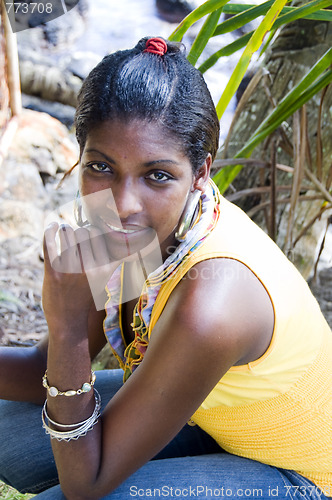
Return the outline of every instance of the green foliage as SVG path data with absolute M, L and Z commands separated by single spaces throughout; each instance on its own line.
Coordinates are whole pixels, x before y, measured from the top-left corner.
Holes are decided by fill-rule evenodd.
M 271 29 L 277 17 L 281 11 L 287 0 L 275 0 L 262 21 L 258 27 L 253 33 L 248 42 L 237 64 L 219 101 L 216 107 L 219 119 L 221 118 L 234 94 L 234 89 L 237 90 L 247 70 L 253 54 L 259 49 L 267 32 Z
M 253 133 L 241 149 L 234 153 L 232 158 L 218 159 L 214 164 L 215 175 L 214 180 L 223 194 L 226 190 L 230 200 L 234 201 L 245 196 L 258 196 L 256 205 L 248 212 L 249 217 L 261 210 L 269 233 L 273 239 L 277 239 L 277 205 L 288 204 L 287 215 L 287 230 L 281 247 L 287 255 L 291 255 L 294 248 L 299 240 L 324 213 L 332 209 L 332 164 L 327 170 L 323 168 L 323 147 L 321 139 L 322 111 L 327 88 L 332 81 L 332 51 L 330 47 L 323 55 L 278 103 L 273 103 L 273 109 Z M 332 10 L 324 9 L 331 6 L 330 0 L 312 0 L 295 7 L 286 5 L 288 0 L 268 0 L 252 5 L 231 3 L 226 0 L 208 0 L 184 19 L 169 38 L 175 41 L 181 41 L 187 30 L 196 22 L 206 17 L 188 55 L 188 60 L 203 73 L 207 71 L 217 63 L 220 58 L 227 57 L 241 51 L 238 61 L 218 102 L 216 108 L 220 120 L 237 90 L 255 53 L 262 57 L 281 27 L 300 19 L 332 22 Z M 255 166 L 261 169 L 268 169 L 268 184 L 260 183 L 265 174 L 257 177 L 257 185 L 230 193 L 229 187 L 241 170 L 248 166 Z M 313 164 L 310 146 L 306 104 L 314 96 L 317 104 L 316 145 L 316 165 Z M 204 51 L 213 37 L 223 35 L 244 28 L 244 34 L 235 37 L 233 42 L 225 45 L 204 60 Z M 250 95 L 264 76 L 264 68 L 261 67 L 250 82 L 234 115 L 230 130 L 232 129 Z M 305 220 L 297 234 L 294 229 L 298 204 L 303 201 L 317 202 L 309 220 Z M 258 145 L 263 144 L 264 158 L 270 149 L 270 162 L 260 158 L 250 158 Z M 277 162 L 277 150 L 284 150 L 290 158 L 291 167 Z M 292 117 L 293 138 L 289 139 L 285 131 L 285 123 Z M 249 23 L 262 17 L 256 30 L 252 30 Z M 224 143 L 224 154 L 228 151 L 229 134 Z M 233 15 L 219 23 L 222 13 Z M 289 177 L 285 184 L 285 171 Z M 283 179 L 278 184 L 278 178 Z
M 12 303 L 20 307 L 22 306 L 22 302 L 10 292 L 2 289 L 0 289 L 0 302 L 3 302 Z
M 332 70 L 328 68 L 332 65 L 332 49 L 329 49 L 323 56 L 289 93 L 280 101 L 278 105 L 260 125 L 248 141 L 235 156 L 235 158 L 248 158 L 251 154 L 256 146 L 262 142 L 266 137 L 274 132 L 285 120 L 291 116 L 315 95 L 329 84 L 332 80 Z M 227 166 L 216 175 L 215 180 L 223 193 L 241 170 L 243 166 L 239 165 Z
M 0 481 L 0 500 L 27 500 L 31 499 L 36 495 L 22 494 L 21 494 L 14 489 L 8 486 Z
M 210 39 L 215 36 L 234 31 L 245 26 L 253 20 L 260 16 L 264 16 L 257 29 L 239 37 L 233 42 L 220 49 L 203 62 L 198 68 L 201 72 L 205 72 L 215 64 L 220 58 L 229 56 L 242 49 L 243 51 L 225 89 L 222 94 L 216 107 L 219 119 L 221 119 L 245 74 L 254 53 L 260 50 L 264 51 L 272 36 L 279 27 L 299 19 L 313 19 L 332 21 L 332 11 L 323 9 L 330 6 L 330 0 L 314 0 L 298 7 L 292 7 L 286 6 L 287 0 L 269 0 L 258 5 L 241 5 L 229 3 L 225 0 L 208 0 L 187 16 L 170 36 L 170 40 L 181 41 L 187 30 L 196 22 L 204 17 L 208 16 L 194 42 L 188 56 L 189 61 L 195 65 Z M 310 99 L 330 83 L 332 79 L 332 70 L 328 68 L 332 63 L 332 52 L 330 48 L 307 74 L 278 105 L 255 132 L 246 144 L 234 157 L 239 158 L 249 158 L 254 148 L 277 129 L 283 121 L 287 119 Z M 233 164 L 222 168 L 214 178 L 222 193 L 226 190 L 242 168 L 241 164 Z M 217 25 L 222 12 L 235 15 Z M 269 35 L 267 42 L 263 46 L 264 38 Z
M 332 21 L 332 11 L 326 10 L 317 10 L 329 6 L 329 0 L 316 0 L 300 7 L 284 7 L 270 29 L 274 32 L 283 25 L 294 21 L 298 19 L 312 19 L 328 21 Z M 270 0 L 259 5 L 253 6 L 246 6 L 241 5 L 241 11 L 225 21 L 216 27 L 213 37 L 245 27 L 248 23 L 263 15 L 267 16 L 268 11 L 273 7 L 273 0 Z M 230 44 L 227 45 L 208 58 L 198 69 L 203 73 L 213 66 L 221 57 L 228 56 L 245 47 L 255 32 L 251 31 Z M 223 10 L 224 13 L 233 13 L 237 11 L 236 4 L 231 4 L 229 9 L 225 7 Z M 265 23 L 265 17 L 262 22 Z
M 202 53 L 210 38 L 214 33 L 222 11 L 222 9 L 220 8 L 210 14 L 204 24 L 198 35 L 195 40 L 188 55 L 188 59 L 191 64 L 195 65 L 199 57 Z

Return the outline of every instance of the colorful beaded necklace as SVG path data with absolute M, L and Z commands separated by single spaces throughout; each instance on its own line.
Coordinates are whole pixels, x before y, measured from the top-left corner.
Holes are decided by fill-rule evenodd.
M 173 252 L 158 269 L 149 274 L 143 286 L 142 291 L 134 310 L 132 327 L 135 334 L 134 340 L 126 347 L 121 326 L 120 307 L 122 300 L 122 285 L 124 264 L 120 265 L 107 283 L 106 289 L 109 298 L 105 306 L 106 316 L 104 323 L 104 331 L 114 354 L 117 358 L 121 367 L 124 371 L 124 382 L 129 377 L 141 362 L 148 347 L 148 334 L 152 310 L 162 285 L 173 276 L 180 264 L 200 246 L 208 235 L 214 228 L 219 217 L 220 192 L 211 179 L 208 187 L 200 200 L 201 205 L 200 214 L 193 226 L 188 232 L 184 241 L 179 244 Z

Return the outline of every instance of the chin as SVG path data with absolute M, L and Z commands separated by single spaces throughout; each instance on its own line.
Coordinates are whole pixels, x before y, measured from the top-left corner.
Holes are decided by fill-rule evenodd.
M 107 249 L 111 258 L 117 261 L 133 261 L 144 258 L 150 259 L 154 266 L 158 267 L 162 263 L 161 250 L 158 238 L 153 230 L 148 230 L 141 234 L 134 234 L 128 235 L 119 233 L 104 235 L 106 241 Z

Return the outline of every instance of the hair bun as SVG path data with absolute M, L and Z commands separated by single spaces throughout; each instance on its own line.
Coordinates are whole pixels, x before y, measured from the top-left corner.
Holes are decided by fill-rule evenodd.
M 151 38 L 147 40 L 145 50 L 142 52 L 147 52 L 158 55 L 163 56 L 167 51 L 167 43 L 161 38 Z

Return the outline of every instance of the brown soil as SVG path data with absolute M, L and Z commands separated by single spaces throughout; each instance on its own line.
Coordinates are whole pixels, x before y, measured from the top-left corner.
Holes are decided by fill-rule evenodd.
M 0 253 L 0 315 L 1 319 L 0 328 L 0 344 L 13 346 L 15 345 L 28 346 L 33 344 L 44 336 L 47 331 L 47 326 L 42 309 L 41 302 L 41 294 L 43 275 L 43 264 L 39 257 L 40 253 L 40 245 L 36 249 L 36 244 L 31 242 L 28 238 L 17 238 L 15 244 L 20 243 L 23 252 L 13 255 L 12 240 L 10 243 L 2 242 Z

